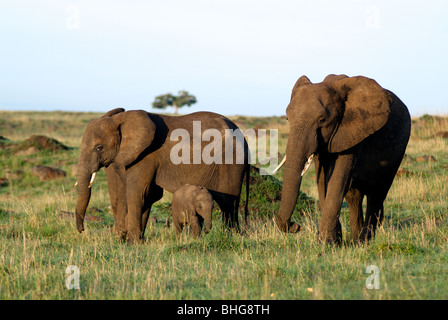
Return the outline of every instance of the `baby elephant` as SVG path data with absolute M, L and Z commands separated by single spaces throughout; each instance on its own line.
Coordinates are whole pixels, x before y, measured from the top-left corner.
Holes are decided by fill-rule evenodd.
M 174 192 L 171 207 L 172 205 L 172 210 L 170 214 L 173 218 L 173 222 L 177 236 L 181 232 L 184 226 L 189 225 L 195 237 L 200 237 L 203 223 L 205 222 L 204 233 L 209 233 L 212 227 L 212 212 L 214 204 L 213 197 L 206 188 L 192 185 L 186 184 Z M 169 216 L 166 221 L 166 226 L 169 227 Z

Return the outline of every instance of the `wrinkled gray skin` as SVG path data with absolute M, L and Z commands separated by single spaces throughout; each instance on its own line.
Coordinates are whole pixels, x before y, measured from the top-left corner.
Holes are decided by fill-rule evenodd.
M 93 173 L 97 172 L 101 167 L 106 167 L 111 204 L 115 220 L 114 231 L 122 238 L 132 243 L 142 241 L 152 204 L 162 198 L 164 189 L 172 193 L 185 184 L 199 185 L 207 188 L 221 209 L 224 226 L 238 229 L 238 209 L 244 173 L 248 176 L 249 169 L 248 158 L 248 149 L 246 141 L 234 144 L 233 151 L 233 164 L 225 164 L 226 149 L 222 140 L 221 164 L 216 162 L 209 164 L 203 162 L 193 165 L 193 121 L 201 121 L 201 134 L 208 129 L 215 129 L 221 132 L 223 138 L 226 129 L 235 130 L 239 128 L 228 119 L 218 114 L 207 112 L 199 112 L 183 116 L 170 116 L 148 113 L 144 111 L 126 111 L 120 108 L 110 111 L 100 118 L 90 122 L 83 137 L 77 175 L 78 185 L 78 199 L 75 212 L 78 232 L 84 231 L 84 218 L 91 194 L 89 183 Z M 175 164 L 170 160 L 170 150 L 183 139 L 171 141 L 171 133 L 177 129 L 182 129 L 190 135 L 190 164 Z M 237 150 L 243 150 L 244 160 L 240 163 L 235 162 Z M 211 143 L 208 141 L 202 141 L 201 150 Z M 248 208 L 246 203 L 245 211 L 246 217 Z M 248 197 L 248 185 L 245 192 Z
M 323 242 L 341 242 L 342 236 L 339 216 L 344 196 L 349 206 L 351 234 L 354 240 L 365 241 L 373 236 L 377 226 L 383 219 L 383 203 L 404 155 L 410 134 L 411 121 L 408 109 L 396 95 L 378 85 L 374 80 L 363 77 L 348 77 L 344 75 L 328 75 L 322 83 L 312 84 L 305 75 L 298 79 L 293 89 L 290 103 L 286 111 L 290 129 L 286 152 L 286 156 L 281 203 L 276 223 L 280 230 L 287 232 L 297 232 L 301 229 L 297 224 L 291 222 L 291 216 L 298 197 L 302 178 L 301 173 L 309 156 L 314 154 L 321 215 L 319 230 L 319 240 Z M 368 199 L 365 219 L 363 215 L 362 201 L 365 195 Z
M 205 225 L 204 231 L 207 235 L 212 227 L 212 212 L 214 205 L 213 197 L 206 188 L 196 186 L 187 184 L 183 186 L 174 193 L 171 205 L 172 209 L 170 215 L 173 219 L 173 224 L 175 229 L 176 235 L 179 235 L 182 231 L 184 227 L 189 225 L 195 237 L 200 237 L 203 225 Z M 166 222 L 166 226 L 169 227 L 169 216 Z

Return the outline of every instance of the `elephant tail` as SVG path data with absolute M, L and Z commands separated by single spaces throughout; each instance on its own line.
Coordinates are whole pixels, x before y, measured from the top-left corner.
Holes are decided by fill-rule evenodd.
M 249 194 L 250 176 L 250 165 L 248 160 L 247 159 L 246 168 L 246 194 L 245 211 L 245 215 L 244 220 L 245 218 L 245 224 L 247 228 L 248 226 L 248 217 L 249 213 L 248 208 L 249 198 Z
M 172 212 L 170 212 L 169 216 L 167 218 L 165 223 L 165 227 L 168 228 L 170 227 L 170 217 L 172 216 Z
M 378 225 L 381 226 L 384 219 L 384 206 L 385 205 L 381 204 L 380 212 L 379 216 Z

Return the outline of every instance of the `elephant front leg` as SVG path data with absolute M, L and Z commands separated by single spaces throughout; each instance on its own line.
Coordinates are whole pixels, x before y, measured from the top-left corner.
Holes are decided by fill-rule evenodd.
M 201 237 L 202 227 L 202 222 L 198 216 L 194 216 L 190 217 L 190 226 L 192 233 L 195 238 L 199 238 Z
M 350 217 L 350 227 L 353 241 L 358 241 L 360 236 L 363 225 L 363 211 L 362 204 L 364 196 L 360 190 L 352 187 L 347 193 L 345 197 L 349 207 Z
M 109 166 L 106 170 L 110 200 L 111 205 L 114 216 L 114 226 L 113 231 L 120 239 L 124 240 L 126 237 L 126 216 L 127 212 L 126 199 L 126 186 L 122 182 L 118 175 L 115 172 L 113 166 Z
M 354 161 L 354 154 L 341 154 L 334 162 L 334 169 L 327 171 L 330 175 L 327 177 L 325 201 L 323 207 L 321 207 L 322 213 L 319 229 L 319 241 L 333 243 L 342 243 L 342 230 L 339 218 L 341 208 L 343 199 L 348 189 L 348 185 L 351 178 Z
M 114 225 L 114 231 L 121 240 L 125 240 L 127 235 L 126 224 L 127 207 L 126 200 L 124 196 L 120 196 L 117 201 L 117 206 Z
M 177 215 L 173 214 L 173 225 L 175 230 L 175 234 L 176 238 L 178 238 L 182 232 L 184 224 L 179 221 Z
M 127 214 L 126 218 L 127 234 L 128 243 L 142 242 L 152 203 L 156 200 L 160 199 L 163 194 L 163 190 L 160 188 L 153 188 L 154 174 L 154 167 L 149 167 L 142 164 L 138 164 L 127 170 L 126 191 Z
M 143 239 L 142 234 L 142 229 L 141 214 L 137 209 L 131 208 L 131 206 L 128 207 L 127 222 L 127 242 L 131 244 L 134 243 L 142 242 Z
M 156 201 L 160 200 L 163 196 L 163 189 L 155 184 L 151 184 L 147 193 L 145 197 L 145 203 L 142 216 L 142 235 L 144 236 L 147 224 L 151 210 L 152 206 Z
M 135 243 L 143 241 L 143 234 L 142 218 L 144 202 L 143 198 L 139 192 L 133 192 L 131 188 L 128 188 L 126 193 L 127 211 L 126 219 L 127 233 L 127 243 Z

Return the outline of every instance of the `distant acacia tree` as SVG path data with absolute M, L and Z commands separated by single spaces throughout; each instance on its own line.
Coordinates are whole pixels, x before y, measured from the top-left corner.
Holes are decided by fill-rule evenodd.
M 185 106 L 190 106 L 196 103 L 197 101 L 195 96 L 188 93 L 188 91 L 179 91 L 177 96 L 170 93 L 165 94 L 157 96 L 152 104 L 152 108 L 163 109 L 169 106 L 175 108 L 175 114 L 179 113 L 178 112 L 178 108 Z

